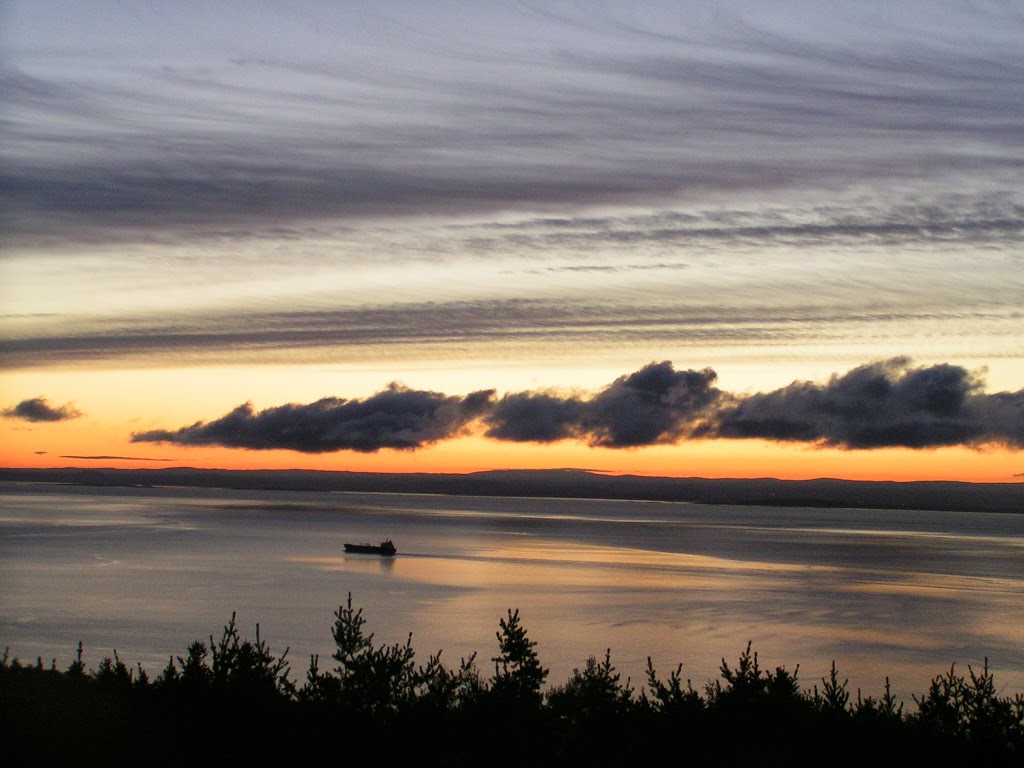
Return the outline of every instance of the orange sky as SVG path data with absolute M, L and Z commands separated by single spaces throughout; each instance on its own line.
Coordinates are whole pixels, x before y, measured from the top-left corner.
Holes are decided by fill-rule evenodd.
M 157 468 L 177 466 L 234 469 L 307 469 L 382 472 L 468 472 L 493 469 L 534 469 L 570 467 L 621 474 L 690 477 L 774 477 L 784 479 L 831 477 L 860 480 L 959 480 L 973 482 L 1020 482 L 1024 464 L 1020 453 L 998 449 L 949 448 L 916 450 L 894 448 L 857 451 L 819 448 L 754 440 L 700 440 L 677 445 L 626 449 L 592 448 L 570 440 L 548 445 L 500 442 L 480 437 L 455 439 L 415 451 L 382 450 L 374 455 L 349 451 L 324 454 L 306 454 L 281 450 L 238 450 L 210 446 L 192 447 L 131 444 L 127 433 L 84 420 L 74 427 L 46 424 L 15 428 L 6 423 L 0 453 L 0 465 L 12 467 L 78 467 Z M 72 459 L 63 456 L 115 456 L 170 460 L 150 461 L 115 459 Z
M 481 425 L 470 425 L 466 436 L 441 441 L 413 451 L 383 449 L 373 454 L 346 450 L 314 454 L 285 450 L 258 450 L 130 442 L 131 434 L 153 429 L 171 429 L 218 418 L 249 397 L 257 411 L 290 402 L 307 403 L 329 394 L 366 398 L 383 385 L 387 373 L 399 373 L 411 386 L 440 391 L 469 391 L 493 381 L 509 381 L 509 389 L 536 387 L 541 380 L 565 384 L 592 376 L 590 393 L 614 374 L 604 367 L 594 372 L 573 368 L 511 369 L 492 363 L 465 367 L 425 366 L 394 369 L 384 365 L 364 368 L 263 366 L 161 369 L 50 368 L 0 373 L 0 406 L 45 393 L 53 406 L 68 404 L 83 414 L 77 418 L 52 423 L 0 418 L 0 465 L 14 467 L 109 467 L 294 468 L 380 472 L 468 472 L 493 469 L 573 467 L 622 474 L 668 476 L 812 478 L 821 477 L 872 480 L 958 480 L 976 482 L 1020 482 L 1024 464 L 1022 452 L 998 447 L 917 449 L 891 448 L 852 450 L 752 439 L 690 439 L 673 444 L 634 448 L 593 448 L 577 440 L 564 440 L 543 444 L 500 441 L 483 437 Z M 813 377 L 815 369 L 748 365 L 722 368 L 722 387 L 745 381 L 759 381 L 763 390 L 784 386 L 794 372 Z M 1013 367 L 997 368 L 998 376 L 1012 380 Z

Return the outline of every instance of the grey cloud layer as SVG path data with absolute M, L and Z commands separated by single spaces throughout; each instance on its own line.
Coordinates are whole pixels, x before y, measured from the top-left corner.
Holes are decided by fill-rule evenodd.
M 69 403 L 58 407 L 51 406 L 46 398 L 38 397 L 23 400 L 16 405 L 5 409 L 2 413 L 4 417 L 32 422 L 55 422 L 71 420 L 83 415 Z
M 111 234 L 124 223 L 163 227 L 370 214 L 400 210 L 445 211 L 607 201 L 641 202 L 713 191 L 852 184 L 867 179 L 905 179 L 962 170 L 983 178 L 1021 171 L 1024 128 L 1024 21 L 1012 9 L 937 1 L 889 26 L 866 10 L 826 15 L 817 35 L 799 23 L 815 3 L 793 13 L 792 31 L 782 30 L 755 6 L 708 15 L 703 5 L 653 4 L 643 14 L 621 14 L 612 6 L 556 15 L 507 4 L 458 13 L 459 25 L 440 24 L 451 15 L 382 4 L 375 13 L 335 11 L 321 4 L 289 6 L 294 17 L 275 19 L 275 40 L 237 23 L 252 13 L 184 11 L 180 18 L 140 25 L 140 36 L 159 28 L 167 38 L 124 48 L 125 33 L 112 40 L 99 9 L 79 26 L 92 38 L 63 50 L 11 34 L 0 71 L 4 139 L 0 179 L 9 230 L 31 235 L 55 229 L 89 227 Z M 87 54 L 85 43 L 99 41 L 124 54 Z M 202 35 L 190 27 L 202 15 Z
M 948 198 L 944 207 L 913 206 L 887 215 L 904 219 L 903 226 L 882 215 L 871 227 L 848 209 L 778 208 L 756 214 L 741 211 L 667 212 L 638 217 L 525 220 L 515 225 L 445 226 L 422 236 L 416 255 L 395 255 L 393 265 L 416 271 L 416 280 L 387 293 L 346 290 L 348 255 L 317 267 L 330 269 L 316 287 L 333 289 L 318 295 L 310 285 L 279 296 L 272 292 L 307 268 L 289 255 L 271 265 L 241 256 L 234 271 L 198 270 L 192 258 L 118 255 L 106 266 L 107 285 L 87 271 L 74 276 L 82 284 L 99 283 L 91 295 L 122 299 L 121 275 L 154 283 L 152 289 L 194 297 L 196 281 L 224 286 L 215 300 L 183 310 L 144 308 L 117 311 L 90 303 L 72 314 L 56 301 L 46 312 L 0 315 L 0 368 L 118 361 L 143 365 L 270 361 L 354 360 L 402 355 L 437 359 L 487 351 L 488 345 L 530 346 L 539 354 L 613 350 L 644 345 L 669 349 L 692 344 L 728 345 L 823 342 L 881 332 L 904 339 L 970 336 L 975 356 L 985 357 L 1019 347 L 1020 297 L 1024 291 L 1024 201 L 993 199 L 979 206 Z M 434 252 L 515 255 L 516 261 L 499 262 L 461 294 L 448 292 L 452 271 L 432 261 Z M 46 256 L 24 256 L 21 269 L 46 277 Z M 245 282 L 253 273 L 282 277 L 266 281 L 263 297 Z M 245 302 L 223 303 L 225 295 L 246 296 Z M 904 235 L 905 250 L 886 248 Z M 975 249 L 962 238 L 970 236 L 986 250 Z
M 995 444 L 1018 450 L 1024 448 L 1024 391 L 986 394 L 979 374 L 948 364 L 914 368 L 905 357 L 864 365 L 822 383 L 798 382 L 771 392 L 743 396 L 726 393 L 715 387 L 716 373 L 710 369 L 677 371 L 670 362 L 653 363 L 619 378 L 592 396 L 554 391 L 523 391 L 496 398 L 493 390 L 480 391 L 461 398 L 395 386 L 364 400 L 324 399 L 308 405 L 290 404 L 257 412 L 247 403 L 214 422 L 201 422 L 176 430 L 157 430 L 134 434 L 131 441 L 268 449 L 282 448 L 311 453 L 351 450 L 371 452 L 387 448 L 411 450 L 464 434 L 478 421 L 487 437 L 501 441 L 548 443 L 571 438 L 604 448 L 625 448 L 674 443 L 690 438 L 753 438 L 855 449 L 890 447 L 927 448 L 958 445 L 975 446 Z
M 457 358 L 469 351 L 500 349 L 510 355 L 518 345 L 528 345 L 531 356 L 545 357 L 623 349 L 631 345 L 704 344 L 731 345 L 776 343 L 783 336 L 788 343 L 821 341 L 840 329 L 852 334 L 857 328 L 898 321 L 905 332 L 908 323 L 928 320 L 935 308 L 916 308 L 838 306 L 829 308 L 793 305 L 741 307 L 695 304 L 680 308 L 661 306 L 639 307 L 597 302 L 567 306 L 563 301 L 527 300 L 461 303 L 457 302 L 316 312 L 272 313 L 251 312 L 227 317 L 146 319 L 136 323 L 128 319 L 91 328 L 86 318 L 76 330 L 35 334 L 0 340 L 0 369 L 122 361 L 135 365 L 199 365 L 213 361 L 249 362 L 254 359 L 261 363 L 320 360 L 366 360 L 368 348 L 378 360 L 397 355 L 416 359 Z M 960 322 L 986 323 L 994 332 L 1011 321 L 999 305 L 989 308 L 959 308 Z

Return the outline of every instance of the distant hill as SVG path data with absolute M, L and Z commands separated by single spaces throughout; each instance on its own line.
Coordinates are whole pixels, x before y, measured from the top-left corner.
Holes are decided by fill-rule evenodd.
M 914 509 L 1024 513 L 1024 483 L 888 482 L 823 479 L 807 480 L 674 478 L 606 475 L 582 470 L 507 470 L 460 474 L 395 474 L 300 470 L 217 470 L 188 468 L 136 469 L 85 468 L 30 469 L 0 468 L 0 481 L 51 483 L 96 486 L 179 486 L 249 490 L 343 491 L 572 498 L 592 498 L 688 502 L 716 504 Z

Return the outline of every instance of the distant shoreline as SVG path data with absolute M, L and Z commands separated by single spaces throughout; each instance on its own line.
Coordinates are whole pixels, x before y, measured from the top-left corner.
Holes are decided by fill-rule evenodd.
M 1024 483 L 971 483 L 948 481 L 887 482 L 828 479 L 801 480 L 677 478 L 608 475 L 581 470 L 498 470 L 465 474 L 404 474 L 306 470 L 237 470 L 181 468 L 135 469 L 93 468 L 0 468 L 0 482 L 25 482 L 93 487 L 129 487 L 172 486 L 242 490 L 331 492 L 336 491 L 559 498 L 659 501 L 766 506 L 916 510 L 1004 513 L 1024 513 Z

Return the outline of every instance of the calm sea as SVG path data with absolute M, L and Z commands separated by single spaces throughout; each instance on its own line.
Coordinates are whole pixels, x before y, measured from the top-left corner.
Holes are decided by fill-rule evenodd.
M 332 614 L 350 593 L 379 642 L 403 642 L 410 632 L 419 660 L 440 649 L 450 665 L 475 651 L 485 673 L 496 650 L 496 625 L 508 608 L 518 608 L 550 676 L 549 684 L 561 683 L 591 655 L 602 657 L 608 647 L 614 664 L 639 687 L 648 655 L 663 677 L 679 665 L 697 687 L 715 677 L 723 655 L 732 663 L 750 639 L 764 667 L 797 666 L 804 688 L 821 681 L 834 658 L 841 674 L 867 694 L 878 695 L 888 674 L 897 693 L 907 701 L 952 664 L 981 666 L 986 655 L 1005 694 L 1024 691 L 1024 515 L 739 506 L 649 502 L 343 493 L 248 492 L 181 488 L 100 489 L 0 483 L 0 645 L 21 658 L 67 666 L 80 639 L 90 667 L 116 649 L 122 660 L 158 673 L 171 653 L 183 655 L 189 641 L 218 633 L 234 611 L 245 635 L 252 637 L 259 621 L 262 635 L 278 653 L 289 645 L 294 677 L 301 681 L 311 654 L 320 654 L 322 667 L 330 665 Z M 391 537 L 400 551 L 394 559 L 344 554 L 345 541 L 376 542 Z

